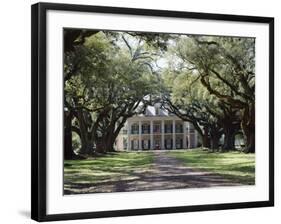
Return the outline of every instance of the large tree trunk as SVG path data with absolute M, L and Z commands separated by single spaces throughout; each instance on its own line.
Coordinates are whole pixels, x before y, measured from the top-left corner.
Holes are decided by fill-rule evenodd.
M 243 127 L 243 131 L 245 142 L 245 147 L 243 151 L 246 153 L 254 153 L 255 151 L 255 129 L 253 126 L 251 129 L 250 125 L 244 125 Z
M 82 145 L 80 150 L 79 153 L 85 155 L 89 155 L 93 154 L 94 150 L 94 143 L 93 139 L 90 138 L 86 138 L 82 137 L 81 140 L 81 145 Z M 82 133 L 81 136 L 83 135 Z
M 223 151 L 227 151 L 232 150 L 235 148 L 235 127 L 230 125 L 224 127 L 224 143 L 222 149 Z
M 215 131 L 216 132 L 211 132 L 211 147 L 212 151 L 218 150 L 219 146 L 219 142 L 221 135 L 221 133 L 219 133 Z
M 244 135 L 245 143 L 245 147 L 244 152 L 247 153 L 254 153 L 255 151 L 255 104 L 253 103 L 248 106 L 250 107 L 245 108 L 243 112 L 243 116 L 241 124 L 242 130 Z
M 64 34 L 64 58 L 66 55 L 66 53 L 70 52 L 75 51 L 75 46 L 83 45 L 86 41 L 86 37 L 88 37 L 97 33 L 101 31 L 83 30 L 64 29 L 63 36 Z M 64 130 L 64 158 L 67 159 L 72 159 L 78 156 L 73 152 L 72 145 L 72 138 L 71 121 L 73 117 L 73 114 L 71 114 L 69 119 L 65 114 L 64 121 L 65 125 Z M 81 154 L 87 154 L 92 151 L 93 147 L 93 141 L 87 137 L 88 133 L 87 128 L 85 131 L 85 127 L 81 128 L 81 122 L 86 123 L 77 117 L 79 122 L 80 136 L 82 145 L 80 151 Z M 76 64 L 71 72 L 68 73 L 64 72 L 64 87 L 67 80 L 68 80 L 75 74 L 76 74 L 78 66 Z M 65 107 L 66 105 L 66 100 L 64 97 Z M 85 125 L 84 123 L 82 126 L 86 126 Z
M 108 146 L 107 150 L 108 152 L 112 152 L 116 151 L 114 149 L 114 145 L 117 135 L 116 138 L 114 134 L 115 128 L 115 122 L 114 125 L 112 125 L 108 133 L 107 138 L 107 148 Z
M 75 155 L 75 154 L 72 147 L 72 132 L 71 127 L 72 127 L 71 123 L 72 119 L 72 113 L 70 112 L 64 112 L 64 158 L 65 160 L 69 160 L 74 159 Z
M 211 138 L 211 147 L 212 151 L 218 150 L 219 146 L 219 137 L 215 136 Z
M 203 130 L 202 143 L 202 147 L 204 148 L 208 148 L 210 147 L 210 143 L 209 132 L 207 127 L 204 127 Z
M 108 126 L 107 131 L 104 135 L 103 137 L 99 138 L 99 144 L 97 144 L 97 148 L 96 150 L 101 153 L 111 152 L 115 152 L 114 145 L 115 141 L 118 136 L 128 117 L 124 116 L 125 117 L 122 117 L 120 122 L 118 122 L 118 119 L 114 121 L 111 122 L 111 125 Z
M 79 124 L 80 134 L 81 144 L 81 148 L 79 152 L 81 154 L 88 155 L 93 154 L 94 146 L 94 137 L 92 133 L 88 131 L 88 126 L 86 121 L 84 112 L 82 110 L 77 112 L 77 117 Z
M 93 154 L 94 150 L 94 142 L 95 142 L 93 137 L 92 133 L 91 133 L 84 129 L 80 127 L 81 131 L 81 148 L 79 152 L 80 154 L 89 155 Z
M 96 149 L 96 151 L 100 153 L 112 152 L 116 151 L 114 149 L 115 136 L 114 138 L 114 130 L 108 130 L 107 134 L 98 139 L 98 143 Z
M 96 152 L 101 153 L 113 152 L 114 151 L 114 147 L 112 146 L 115 144 L 110 141 L 105 139 L 104 139 L 100 141 L 98 141 L 96 149 Z
M 103 137 L 98 138 L 97 141 L 96 148 L 96 152 L 101 153 L 106 153 L 108 150 L 108 143 L 106 137 L 103 136 Z
M 253 132 L 251 132 L 255 130 L 252 130 L 248 135 L 247 133 L 247 143 L 244 150 L 245 153 L 255 153 L 255 133 Z
M 108 141 L 107 148 L 108 146 L 107 150 L 110 152 L 114 152 L 115 151 L 114 147 L 115 139 L 111 138 L 109 138 Z

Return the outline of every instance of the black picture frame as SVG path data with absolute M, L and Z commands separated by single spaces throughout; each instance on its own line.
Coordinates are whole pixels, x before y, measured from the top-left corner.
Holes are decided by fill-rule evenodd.
M 200 211 L 229 209 L 248 208 L 274 206 L 274 18 L 266 17 L 231 15 L 174 11 L 169 11 L 145 9 L 111 7 L 50 3 L 37 3 L 32 6 L 32 16 L 31 21 L 32 29 L 31 33 L 32 39 L 31 57 L 32 61 L 31 71 L 32 75 L 31 91 L 32 99 L 31 117 L 32 123 L 32 154 L 31 158 L 32 162 L 31 167 L 32 180 L 31 185 L 31 218 L 38 221 L 70 220 L 78 219 L 107 217 L 140 215 Z M 144 208 L 125 210 L 104 211 L 94 212 L 59 214 L 54 214 L 50 215 L 46 213 L 46 143 L 47 145 L 46 134 L 47 123 L 46 116 L 46 111 L 47 107 L 46 102 L 46 35 L 46 14 L 48 10 L 82 12 L 89 13 L 94 12 L 129 15 L 155 16 L 198 19 L 224 21 L 245 22 L 261 23 L 269 25 L 269 119 L 269 184 L 269 200 L 263 201 L 236 203 L 214 204 L 190 206 L 163 207 L 155 208 Z

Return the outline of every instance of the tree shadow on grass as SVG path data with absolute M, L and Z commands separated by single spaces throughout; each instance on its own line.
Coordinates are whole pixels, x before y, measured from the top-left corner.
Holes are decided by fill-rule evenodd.
M 193 188 L 203 188 L 219 186 L 241 186 L 241 184 L 230 181 L 220 176 L 208 173 L 198 173 L 182 174 L 175 170 L 176 175 L 169 172 L 161 172 L 161 175 L 157 175 L 142 173 L 133 173 L 130 180 L 110 180 L 93 184 L 91 183 L 73 183 L 63 192 L 66 194 L 96 193 L 119 192 L 142 191 L 153 190 L 168 190 L 172 189 Z
M 87 173 L 83 176 L 78 170 L 76 175 L 70 175 L 66 178 L 64 194 L 98 193 L 113 192 L 146 191 L 149 190 L 162 190 L 186 188 L 196 188 L 222 186 L 228 186 L 249 185 L 254 184 L 255 180 L 251 175 L 247 175 L 247 171 L 253 172 L 253 168 L 246 163 L 242 162 L 238 164 L 234 164 L 232 168 L 227 165 L 215 163 L 215 167 L 211 167 L 213 171 L 208 171 L 186 167 L 183 162 L 164 153 L 155 152 L 152 160 L 148 158 L 139 157 L 132 160 L 121 158 L 109 161 L 101 161 L 93 166 L 82 167 L 93 172 L 98 170 L 101 174 L 104 172 L 103 176 L 90 175 Z M 216 166 L 220 167 L 221 170 L 225 167 L 225 174 L 219 175 L 213 172 L 217 167 Z M 152 164 L 152 169 L 145 170 L 148 166 Z M 241 173 L 242 170 L 244 175 L 236 175 Z M 191 160 L 189 163 L 196 162 Z

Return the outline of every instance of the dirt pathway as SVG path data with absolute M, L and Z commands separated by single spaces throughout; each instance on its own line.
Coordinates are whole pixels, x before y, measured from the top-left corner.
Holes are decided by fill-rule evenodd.
M 170 156 L 164 151 L 155 151 L 153 157 L 154 155 L 154 162 L 152 168 L 149 170 L 135 170 L 132 174 L 130 179 L 111 181 L 106 182 L 80 188 L 80 193 L 110 192 L 120 192 L 135 191 L 154 190 L 175 189 L 184 188 L 200 188 L 204 187 L 225 186 L 238 186 L 239 184 L 231 182 L 230 180 L 225 179 L 221 176 L 208 172 L 204 172 L 200 171 L 184 166 L 182 162 L 177 159 Z

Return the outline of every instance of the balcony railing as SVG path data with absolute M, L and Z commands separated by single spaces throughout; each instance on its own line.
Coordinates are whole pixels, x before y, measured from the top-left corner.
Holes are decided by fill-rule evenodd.
M 150 129 L 144 129 L 143 131 L 142 129 L 142 134 L 150 134 Z
M 166 128 L 165 133 L 172 133 L 172 129 L 167 129 Z
M 139 134 L 139 131 L 137 130 L 131 130 L 131 134 Z
M 174 131 L 177 133 L 183 133 L 183 129 L 181 128 L 179 128 Z
M 173 132 L 173 128 L 169 126 L 167 128 L 166 126 L 164 130 L 159 127 L 155 128 L 154 126 L 153 129 L 152 133 L 157 134 L 161 134 L 163 132 L 167 134 L 172 134 Z M 145 128 L 142 127 L 141 134 L 150 134 L 151 132 L 150 126 L 145 126 Z M 175 128 L 175 133 L 181 134 L 184 133 L 183 126 L 181 126 L 177 125 Z M 135 128 L 131 129 L 130 134 L 139 134 L 139 128 L 133 127 Z M 196 131 L 193 129 L 189 129 L 190 133 L 194 133 Z M 123 130 L 123 134 L 127 134 L 128 133 L 127 130 Z

